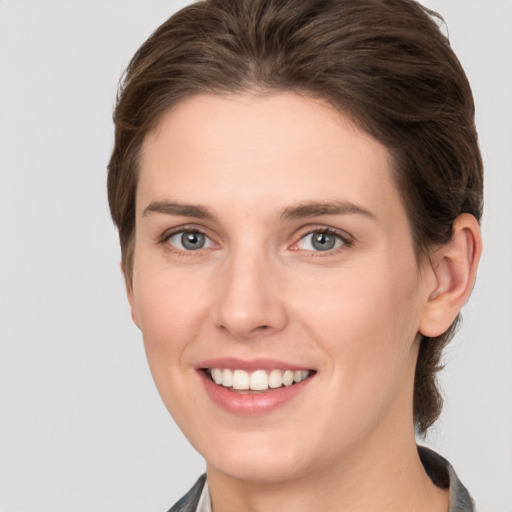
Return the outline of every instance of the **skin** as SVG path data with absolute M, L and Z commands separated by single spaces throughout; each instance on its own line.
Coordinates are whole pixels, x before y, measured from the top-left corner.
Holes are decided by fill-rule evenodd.
M 176 105 L 145 138 L 140 160 L 133 279 L 127 290 L 133 318 L 142 331 L 150 368 L 165 405 L 195 448 L 205 457 L 214 511 L 391 510 L 448 511 L 448 493 L 434 486 L 423 469 L 416 450 L 412 413 L 412 390 L 420 334 L 443 333 L 469 295 L 480 250 L 478 226 L 471 216 L 462 216 L 456 223 L 453 244 L 435 251 L 430 265 L 417 263 L 406 213 L 392 177 L 392 162 L 386 148 L 324 102 L 284 92 L 267 95 L 220 96 L 196 95 Z M 214 404 L 205 391 L 196 366 L 213 357 L 271 358 L 317 371 L 302 393 L 270 413 L 251 417 L 233 414 Z M 180 243 L 180 235 L 169 237 L 183 229 L 204 231 L 208 238 L 203 249 L 186 251 Z M 314 250 L 307 233 L 328 228 L 336 233 L 337 247 L 328 251 Z M 296 208 L 310 202 L 345 205 L 337 214 Z M 200 206 L 211 214 L 207 219 L 193 210 L 177 212 L 168 203 Z

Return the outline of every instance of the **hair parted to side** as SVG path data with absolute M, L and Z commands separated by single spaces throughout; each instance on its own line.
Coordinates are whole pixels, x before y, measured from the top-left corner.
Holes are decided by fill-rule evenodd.
M 438 26 L 439 16 L 411 0 L 214 0 L 204 0 L 185 7 L 160 26 L 139 49 L 129 64 L 120 88 L 114 115 L 115 143 L 108 169 L 108 196 L 112 217 L 119 231 L 123 270 L 127 283 L 131 287 L 134 248 L 135 208 L 139 153 L 145 136 L 169 108 L 185 97 L 202 92 L 218 94 L 246 93 L 263 94 L 283 90 L 325 99 L 386 146 L 393 157 L 395 178 L 408 215 L 419 262 L 427 258 L 431 247 L 451 240 L 453 220 L 462 213 L 471 213 L 477 220 L 481 219 L 483 190 L 482 164 L 474 121 L 474 105 L 471 90 L 463 69 Z M 417 431 L 423 434 L 438 418 L 443 403 L 436 382 L 436 373 L 440 369 L 442 350 L 454 334 L 458 318 L 443 336 L 422 339 L 415 376 L 414 415 Z

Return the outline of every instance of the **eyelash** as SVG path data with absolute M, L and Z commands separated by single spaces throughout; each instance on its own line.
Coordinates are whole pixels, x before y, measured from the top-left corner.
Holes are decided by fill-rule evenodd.
M 305 233 L 301 234 L 297 241 L 293 243 L 293 247 L 310 235 L 315 234 L 324 234 L 336 237 L 341 241 L 341 246 L 330 249 L 324 251 L 304 250 L 305 253 L 309 253 L 308 257 L 314 257 L 331 256 L 346 248 L 353 247 L 354 240 L 346 234 L 338 231 L 332 228 L 322 227 L 309 230 Z M 158 238 L 158 243 L 162 245 L 168 250 L 178 256 L 193 256 L 202 249 L 194 250 L 184 250 L 174 247 L 169 243 L 169 239 L 173 236 L 186 233 L 198 233 L 203 235 L 215 244 L 211 237 L 203 230 L 197 227 L 189 227 L 184 226 L 165 232 Z M 296 251 L 300 251 L 300 249 L 290 249 Z
M 167 250 L 180 257 L 195 256 L 201 249 L 196 251 L 190 250 L 184 250 L 177 248 L 173 246 L 169 243 L 169 239 L 173 236 L 181 234 L 190 233 L 196 233 L 204 235 L 208 239 L 215 243 L 210 236 L 203 230 L 197 227 L 191 227 L 183 226 L 169 231 L 164 232 L 158 239 L 158 243 L 166 248 Z
M 308 257 L 326 257 L 334 255 L 341 251 L 351 247 L 354 243 L 354 240 L 346 234 L 332 228 L 322 227 L 311 229 L 299 237 L 298 241 L 293 244 L 294 246 L 307 237 L 314 234 L 324 234 L 332 236 L 340 240 L 342 245 L 323 251 L 305 250 L 304 252 L 308 253 Z M 292 249 L 298 251 L 299 249 Z

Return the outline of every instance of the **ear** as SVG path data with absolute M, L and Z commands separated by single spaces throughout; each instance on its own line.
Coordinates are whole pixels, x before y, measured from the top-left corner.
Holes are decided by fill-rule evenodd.
M 461 214 L 454 222 L 452 239 L 444 245 L 432 252 L 430 272 L 434 275 L 434 283 L 424 307 L 419 329 L 420 333 L 428 337 L 435 337 L 444 333 L 450 326 L 458 313 L 469 297 L 475 281 L 478 264 L 482 250 L 482 242 L 479 224 L 471 214 Z
M 132 278 L 128 276 L 124 272 L 122 262 L 121 265 L 121 269 L 123 272 L 125 283 L 125 287 L 130 309 L 132 319 L 136 326 L 140 329 L 140 325 L 137 313 L 133 287 L 133 282 Z

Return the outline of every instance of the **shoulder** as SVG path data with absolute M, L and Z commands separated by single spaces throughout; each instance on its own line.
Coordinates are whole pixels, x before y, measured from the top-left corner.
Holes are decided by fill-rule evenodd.
M 206 480 L 206 476 L 204 473 L 196 482 L 192 488 L 167 512 L 195 512 Z

